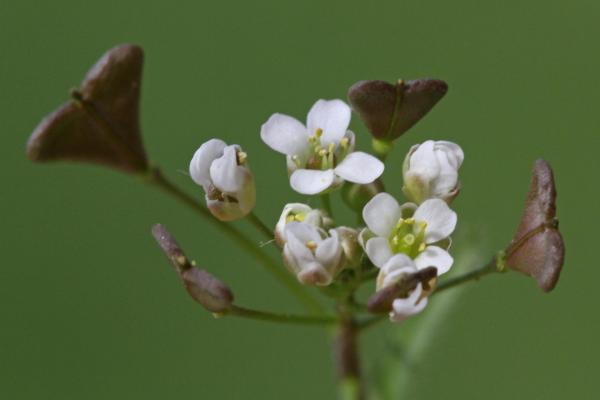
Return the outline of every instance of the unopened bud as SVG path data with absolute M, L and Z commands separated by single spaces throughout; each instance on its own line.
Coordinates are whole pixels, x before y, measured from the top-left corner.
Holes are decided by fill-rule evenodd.
M 506 250 L 506 263 L 509 267 L 532 277 L 537 281 L 538 285 L 543 291 L 548 292 L 554 288 L 558 280 L 564 261 L 565 248 L 563 239 L 558 229 L 558 222 L 556 218 L 556 190 L 552 170 L 549 163 L 541 159 L 535 162 L 531 181 L 522 217 L 519 225 L 511 243 Z
M 191 297 L 209 311 L 215 313 L 223 313 L 227 311 L 231 308 L 234 298 L 233 294 L 227 286 L 211 274 L 194 266 L 185 255 L 183 251 L 173 237 L 162 224 L 157 224 L 152 228 L 152 232 L 157 242 L 171 262 L 174 268 L 179 275 Z

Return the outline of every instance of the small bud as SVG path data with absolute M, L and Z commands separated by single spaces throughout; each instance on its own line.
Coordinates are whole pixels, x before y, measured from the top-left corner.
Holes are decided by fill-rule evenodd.
M 203 270 L 196 268 L 187 258 L 184 253 L 170 233 L 166 229 L 163 225 L 157 224 L 152 228 L 152 232 L 157 242 L 171 262 L 177 273 L 178 273 L 191 297 L 209 311 L 215 313 L 223 313 L 227 311 L 231 308 L 234 298 L 232 293 L 229 288 L 214 276 Z
M 190 177 L 205 190 L 207 207 L 216 218 L 222 221 L 230 221 L 240 219 L 252 211 L 256 202 L 256 196 L 254 178 L 248 166 L 247 160 L 248 156 L 238 145 L 228 145 L 220 139 L 211 139 L 200 146 L 193 156 L 189 166 Z
M 348 90 L 348 98 L 353 108 L 359 115 L 371 133 L 376 138 L 390 141 L 399 137 L 421 119 L 447 92 L 448 86 L 444 81 L 433 79 L 420 79 L 406 82 L 400 80 L 394 85 L 384 81 L 376 80 L 359 81 Z
M 363 185 L 349 182 L 346 182 L 342 188 L 342 198 L 344 202 L 348 207 L 357 212 L 361 212 L 365 205 L 377 194 L 385 191 L 384 185 L 382 180 L 379 178 L 372 183 Z
M 556 190 L 552 170 L 549 164 L 544 160 L 540 159 L 535 162 L 531 181 L 521 221 L 510 245 L 506 250 L 506 263 L 509 267 L 532 277 L 537 281 L 538 285 L 543 291 L 548 292 L 554 288 L 558 280 L 564 261 L 565 246 L 558 228 L 558 222 L 556 218 Z
M 361 247 L 358 242 L 358 231 L 355 229 L 343 226 L 332 229 L 336 231 L 343 251 L 345 262 L 349 267 L 358 265 L 361 259 L 363 252 Z
M 329 285 L 345 265 L 345 259 L 343 255 L 343 249 L 340 243 L 338 234 L 334 229 L 330 230 L 328 236 L 323 230 L 305 222 L 289 222 L 285 228 L 286 241 L 283 250 L 284 263 L 302 284 L 325 286 Z
M 31 135 L 27 144 L 27 154 L 30 159 L 37 162 L 58 161 L 70 161 L 85 162 L 104 165 L 130 173 L 139 173 L 148 170 L 148 161 L 142 142 L 139 120 L 139 99 L 141 84 L 143 57 L 143 52 L 140 47 L 132 45 L 122 45 L 109 50 L 90 70 L 83 81 L 80 89 L 72 92 L 73 99 L 42 120 Z
M 285 234 L 285 228 L 288 223 L 293 222 L 304 222 L 321 229 L 327 230 L 333 225 L 333 221 L 329 218 L 325 212 L 319 209 L 314 209 L 307 205 L 300 203 L 290 203 L 285 205 L 281 215 L 275 227 L 274 236 L 277 243 L 280 247 L 283 247 L 286 241 Z
M 428 199 L 437 198 L 444 200 L 449 204 L 458 195 L 459 189 L 458 171 L 464 159 L 464 153 L 458 144 L 446 141 L 436 141 L 428 140 L 421 144 L 412 146 L 404 160 L 403 169 L 403 178 L 404 182 L 403 191 L 409 200 L 419 204 Z

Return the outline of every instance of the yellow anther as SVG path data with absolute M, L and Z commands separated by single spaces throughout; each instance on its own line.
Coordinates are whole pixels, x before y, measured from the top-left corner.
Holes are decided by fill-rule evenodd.
M 247 159 L 247 153 L 243 152 L 244 151 L 241 151 L 237 152 L 237 161 L 238 165 L 240 165 L 244 164 Z
M 411 225 L 415 223 L 415 219 L 411 217 L 412 218 L 408 218 L 404 220 L 406 224 L 407 224 Z
M 308 241 L 306 244 L 306 246 L 309 250 L 314 251 L 317 247 L 317 246 L 316 242 L 312 241 Z
M 327 155 L 327 150 L 323 149 L 321 149 L 321 151 L 320 149 L 318 153 L 319 155 L 319 156 L 323 157 Z
M 296 214 L 295 217 L 295 221 L 301 222 L 304 221 L 305 217 L 305 215 L 303 214 Z
M 340 140 L 340 146 L 343 148 L 347 148 L 349 144 L 349 139 L 346 137 L 345 137 Z
M 328 146 L 328 152 L 331 153 L 332 153 L 335 147 L 334 143 L 330 143 Z
M 425 250 L 426 246 L 427 245 L 423 242 L 419 245 L 418 250 L 420 252 L 421 252 Z
M 392 238 L 392 242 L 394 245 L 398 245 L 399 241 L 399 237 L 396 235 Z
M 324 131 L 320 128 L 317 128 L 315 132 L 315 136 L 318 138 L 320 138 L 322 136 L 323 132 Z

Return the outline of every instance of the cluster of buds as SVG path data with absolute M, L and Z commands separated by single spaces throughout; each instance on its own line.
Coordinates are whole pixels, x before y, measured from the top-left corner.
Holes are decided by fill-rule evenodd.
M 182 200 L 254 252 L 254 242 L 226 222 L 248 217 L 278 246 L 284 264 L 297 281 L 306 285 L 340 287 L 344 302 L 368 276 L 376 276 L 375 293 L 368 302 L 368 309 L 376 313 L 387 312 L 392 321 L 400 321 L 423 310 L 440 277 L 451 269 L 454 261 L 449 252 L 452 236 L 457 224 L 457 214 L 449 207 L 460 191 L 459 170 L 465 158 L 461 146 L 448 141 L 426 140 L 409 148 L 402 167 L 404 201 L 400 202 L 385 191 L 382 179 L 385 158 L 392 149 L 394 141 L 419 121 L 446 94 L 447 86 L 443 81 L 432 79 L 396 82 L 360 81 L 348 91 L 349 105 L 341 99 L 319 100 L 311 107 L 304 124 L 293 117 L 275 113 L 260 127 L 260 137 L 267 146 L 284 155 L 290 186 L 301 195 L 319 195 L 324 202 L 323 210 L 298 202 L 286 204 L 272 232 L 252 213 L 256 203 L 255 179 L 249 167 L 248 156 L 238 144 L 230 145 L 219 139 L 208 140 L 197 149 L 189 164 L 190 178 L 204 190 L 205 209 L 198 201 L 179 190 L 150 162 L 144 149 L 138 115 L 143 57 L 142 48 L 125 44 L 107 52 L 89 72 L 78 89 L 71 93 L 71 100 L 44 119 L 34 131 L 27 146 L 28 156 L 35 161 L 69 160 L 99 164 L 137 175 Z M 536 164 L 523 216 L 513 240 L 492 266 L 504 271 L 505 266 L 532 276 L 544 291 L 553 290 L 564 261 L 564 246 L 556 218 L 556 193 L 551 167 L 540 159 Z M 226 286 L 205 271 L 195 268 L 165 229 L 159 225 L 153 232 L 193 298 L 214 313 L 245 312 L 233 305 L 233 295 Z M 341 188 L 344 201 L 360 216 L 360 223 L 353 227 L 335 224 L 328 199 L 329 193 Z M 371 134 L 375 156 L 356 149 L 356 135 L 348 129 L 353 109 L 358 114 Z M 285 278 L 297 284 L 281 266 Z

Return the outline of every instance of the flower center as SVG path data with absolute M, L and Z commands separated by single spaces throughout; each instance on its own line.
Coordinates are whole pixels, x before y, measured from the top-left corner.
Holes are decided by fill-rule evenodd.
M 392 231 L 388 239 L 391 248 L 394 253 L 403 253 L 414 259 L 418 254 L 425 250 L 426 246 L 424 239 L 426 227 L 427 226 L 426 222 L 421 222 L 417 223 L 413 218 L 408 218 L 406 219 L 400 218 L 398 222 Z
M 304 213 L 295 213 L 291 212 L 287 215 L 286 219 L 286 223 L 293 222 L 301 222 L 305 220 L 306 214 Z
M 349 139 L 345 137 L 341 139 L 338 145 L 332 142 L 325 146 L 323 146 L 321 139 L 323 132 L 322 128 L 317 128 L 314 135 L 309 136 L 307 140 L 309 147 L 307 154 L 304 158 L 299 155 L 293 155 L 292 159 L 298 168 L 303 168 L 319 170 L 325 170 L 334 168 L 347 155 L 349 148 Z

